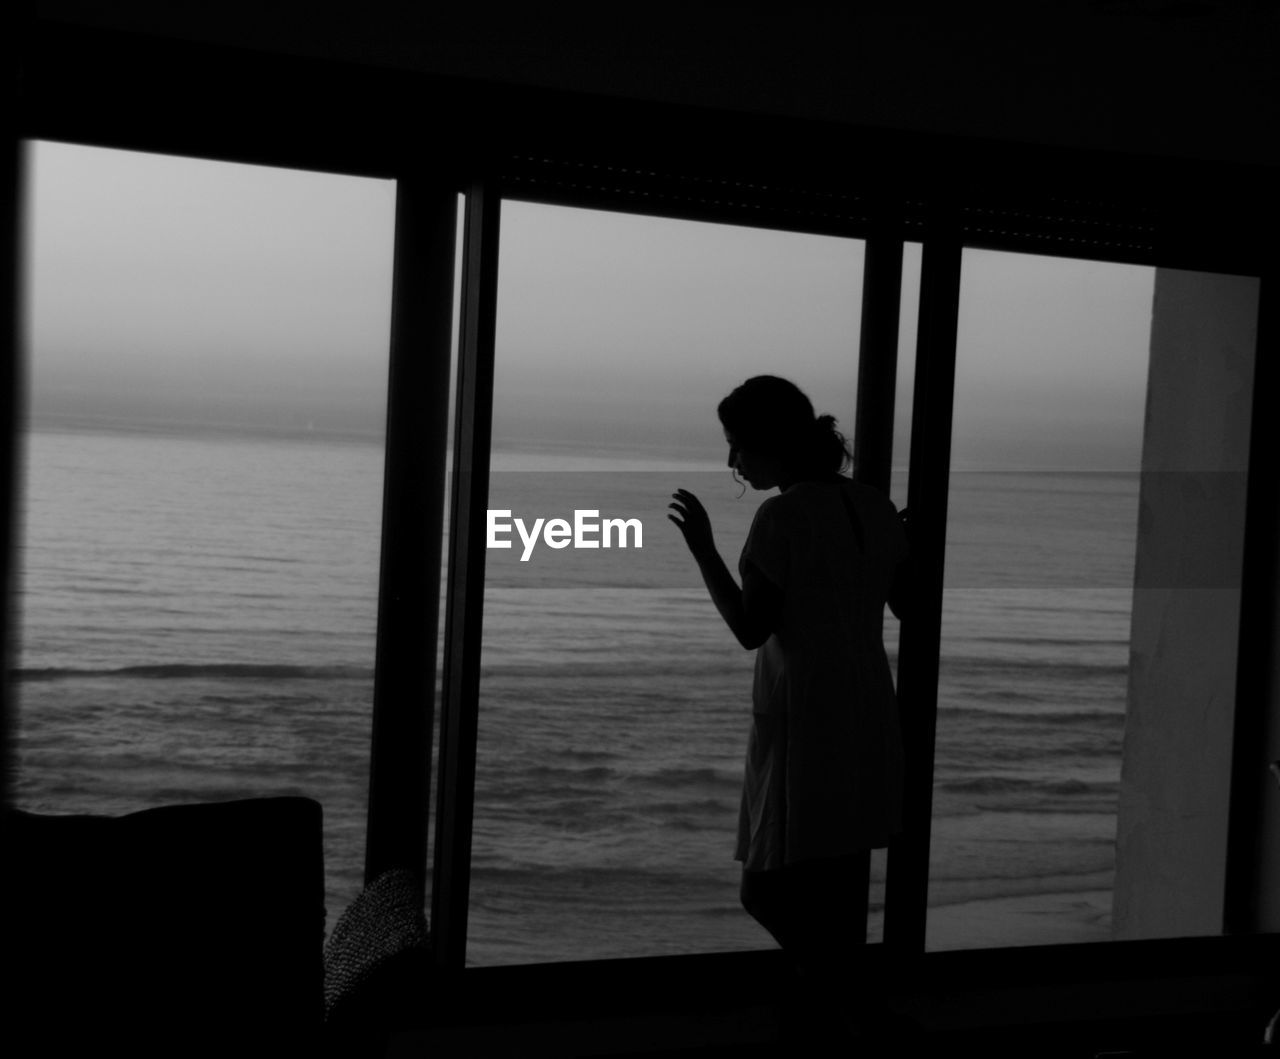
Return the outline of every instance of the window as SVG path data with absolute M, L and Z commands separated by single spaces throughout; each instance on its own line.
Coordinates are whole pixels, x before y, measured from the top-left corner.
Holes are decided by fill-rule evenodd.
M 488 550 L 467 963 L 474 965 L 763 948 L 773 942 L 738 906 L 738 866 L 732 859 L 749 714 L 752 661 L 723 626 L 675 527 L 666 520 L 666 505 L 677 486 L 699 493 L 711 514 L 719 548 L 732 568 L 761 495 L 734 485 L 715 408 L 721 398 L 751 374 L 774 373 L 791 377 L 853 437 L 863 246 L 860 241 L 507 201 L 503 203 L 489 507 L 526 519 L 572 517 L 576 509 L 640 522 L 644 537 L 606 550 L 525 545 L 514 528 L 502 534 L 514 547 Z
M 932 949 L 1060 943 L 1221 932 L 1240 581 L 1256 279 L 967 249 L 962 268 L 948 516 L 927 945 Z
M 41 142 L 31 145 L 29 415 L 21 575 L 17 803 L 32 811 L 121 813 L 168 803 L 279 794 L 308 794 L 323 803 L 329 925 L 362 884 L 379 554 L 394 189 L 392 182 Z
M 1128 672 L 1129 632 L 1153 277 L 1150 268 L 970 250 L 962 263 L 935 772 L 928 945 L 934 948 L 1103 940 L 1110 937 L 1116 813 Z

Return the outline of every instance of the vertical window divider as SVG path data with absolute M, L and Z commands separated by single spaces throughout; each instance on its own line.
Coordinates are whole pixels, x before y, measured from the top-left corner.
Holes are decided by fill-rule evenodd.
M 865 243 L 857 401 L 854 442 L 854 475 L 857 480 L 889 494 L 896 394 L 898 340 L 903 259 L 903 239 L 899 236 L 872 234 Z
M 962 246 L 956 226 L 944 216 L 924 240 L 912 420 L 910 463 L 907 506 L 914 572 L 908 615 L 901 625 L 898 670 L 898 694 L 906 754 L 906 780 L 903 834 L 891 843 L 887 862 L 884 930 L 885 944 L 900 958 L 913 958 L 924 952 L 926 926 L 943 582 Z
M 485 565 L 485 521 L 488 492 L 496 322 L 500 199 L 495 186 L 479 181 L 467 190 L 465 211 L 460 328 L 446 614 L 436 836 L 432 892 L 432 926 L 435 962 L 439 968 L 460 971 L 465 963 L 475 773 Z
M 1268 884 L 1267 847 L 1277 839 L 1266 836 L 1264 829 L 1278 814 L 1267 810 L 1267 799 L 1280 799 L 1268 767 L 1280 741 L 1276 717 L 1275 646 L 1280 617 L 1277 613 L 1276 588 L 1280 566 L 1280 488 L 1273 473 L 1267 473 L 1280 433 L 1272 406 L 1280 377 L 1276 354 L 1280 339 L 1280 273 L 1271 270 L 1261 275 L 1254 371 L 1241 588 L 1240 642 L 1238 647 L 1223 917 L 1224 933 L 1253 933 L 1264 929 L 1262 888 Z
M 457 193 L 455 188 L 412 170 L 397 181 L 383 511 L 365 873 L 366 885 L 388 868 L 403 867 L 414 871 L 425 892 L 436 655 L 434 649 L 438 632 L 450 369 Z
M 903 253 L 903 241 L 900 235 L 872 234 L 865 241 L 857 390 L 853 445 L 853 473 L 855 480 L 878 489 L 889 496 L 896 394 L 897 356 Z M 869 910 L 870 859 L 865 862 L 866 874 L 857 879 L 858 891 L 849 898 L 857 903 L 853 913 L 865 926 Z
M 3 806 L 12 804 L 16 768 L 14 743 L 17 727 L 17 702 L 9 672 L 15 659 L 17 631 L 17 543 L 20 538 L 20 404 L 26 391 L 20 337 L 24 325 L 20 317 L 22 269 L 25 248 L 21 228 L 25 145 L 14 135 L 11 118 L 7 124 L 3 164 L 3 215 L 0 219 L 6 247 L 0 296 L 0 325 L 3 329 L 0 350 L 0 505 L 0 589 L 4 594 L 0 604 L 0 660 L 5 678 L 0 682 L 0 766 L 3 776 Z

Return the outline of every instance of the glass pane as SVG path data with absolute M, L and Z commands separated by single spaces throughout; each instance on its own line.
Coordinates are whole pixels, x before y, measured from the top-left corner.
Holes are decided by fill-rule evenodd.
M 362 886 L 380 522 L 395 188 L 392 182 L 43 143 L 31 145 L 28 287 L 30 389 L 22 566 L 17 801 L 32 812 L 120 814 L 161 804 L 288 794 L 312 796 L 323 804 L 328 925 Z
M 1110 937 L 1117 806 L 1128 677 L 1129 641 L 1154 269 L 970 250 L 963 256 L 946 560 L 927 944 L 932 949 L 1098 940 Z
M 739 867 L 733 856 L 750 708 L 753 654 L 740 648 L 719 619 L 665 506 L 677 486 L 697 492 L 710 511 L 719 550 L 733 569 L 761 493 L 742 492 L 732 479 L 716 407 L 722 397 L 751 374 L 789 376 L 849 431 L 855 407 L 863 248 L 859 242 L 510 202 L 503 210 L 490 508 L 527 520 L 572 517 L 579 510 L 640 522 L 643 546 L 554 550 L 539 537 L 528 553 L 514 527 L 505 534 L 515 547 L 488 550 L 468 963 L 491 964 L 763 948 L 773 943 L 738 904 Z

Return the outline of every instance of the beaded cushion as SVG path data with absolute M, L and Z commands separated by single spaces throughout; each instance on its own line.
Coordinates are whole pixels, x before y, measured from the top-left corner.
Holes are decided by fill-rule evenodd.
M 384 970 L 398 963 L 413 962 L 413 953 L 424 961 L 430 945 L 429 932 L 423 908 L 423 890 L 414 873 L 406 869 L 391 869 L 378 876 L 341 915 L 331 932 L 324 954 L 326 1020 L 333 1022 L 340 1010 L 356 1007 L 359 994 Z

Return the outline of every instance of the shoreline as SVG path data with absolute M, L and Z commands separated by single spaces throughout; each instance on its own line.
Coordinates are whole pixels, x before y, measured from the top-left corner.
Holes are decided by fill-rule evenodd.
M 982 898 L 929 908 L 926 929 L 926 951 L 1085 943 L 1111 940 L 1112 890 L 1090 890 Z

